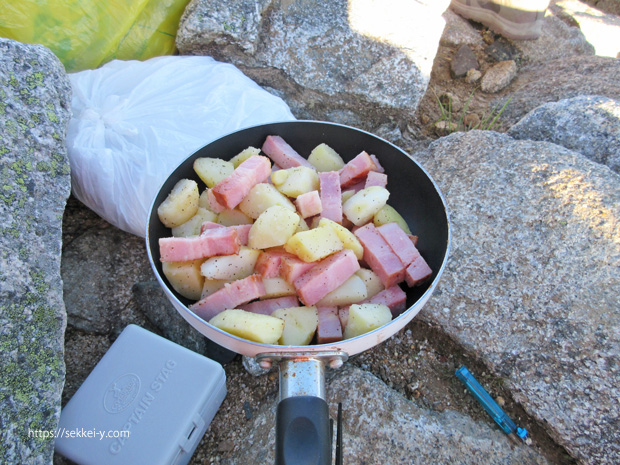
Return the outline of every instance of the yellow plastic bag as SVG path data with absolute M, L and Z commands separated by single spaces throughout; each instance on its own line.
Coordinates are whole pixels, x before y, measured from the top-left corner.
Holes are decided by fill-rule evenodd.
M 142 60 L 157 56 L 170 55 L 176 53 L 175 38 L 180 18 L 189 0 L 5 0 L 0 11 L 0 36 L 26 43 L 41 44 L 51 49 L 70 72 L 96 68 L 112 59 L 129 60 Z

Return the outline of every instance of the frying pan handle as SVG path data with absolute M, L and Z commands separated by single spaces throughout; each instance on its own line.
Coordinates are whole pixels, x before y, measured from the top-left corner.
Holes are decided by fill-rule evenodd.
M 305 395 L 286 398 L 278 403 L 276 422 L 276 465 L 331 465 L 331 433 L 327 401 L 319 397 Z

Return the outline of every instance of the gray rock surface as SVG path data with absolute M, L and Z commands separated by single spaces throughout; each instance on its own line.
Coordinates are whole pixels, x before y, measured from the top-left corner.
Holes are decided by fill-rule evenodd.
M 546 460 L 525 445 L 514 446 L 504 433 L 488 424 L 475 421 L 468 417 L 451 410 L 437 412 L 418 407 L 400 394 L 389 388 L 379 379 L 367 372 L 351 365 L 347 365 L 332 374 L 327 384 L 327 394 L 330 405 L 330 416 L 336 419 L 338 402 L 343 404 L 343 463 L 398 465 L 403 464 L 455 463 L 464 464 L 547 464 Z M 274 463 L 275 419 L 276 400 L 272 397 L 254 417 L 245 437 L 238 438 L 238 446 L 233 457 L 221 463 L 227 464 L 246 463 Z
M 132 288 L 132 293 L 137 307 L 150 323 L 154 325 L 164 337 L 195 352 L 202 354 L 207 354 L 207 339 L 183 320 L 183 319 L 167 298 L 161 287 L 157 281 L 137 282 Z
M 616 172 L 620 174 L 620 101 L 598 96 L 581 96 L 543 105 L 533 110 L 509 130 L 508 134 L 517 139 L 526 139 L 552 142 L 578 152 L 594 161 L 607 165 Z
M 563 147 L 545 142 L 519 141 L 494 132 L 471 131 L 446 137 L 433 142 L 427 151 L 416 155 L 439 184 L 450 210 L 453 235 L 450 260 L 439 289 L 419 315 L 426 321 L 438 325 L 459 344 L 485 363 L 494 374 L 503 378 L 514 397 L 570 454 L 584 464 L 611 464 L 620 462 L 620 403 L 620 366 L 617 361 L 620 350 L 620 229 L 620 177 L 607 168 Z
M 132 294 L 132 286 L 137 282 L 147 281 L 153 277 L 148 261 L 144 239 L 126 233 L 99 219 L 96 215 L 81 214 L 76 216 L 68 216 L 69 222 L 63 226 L 67 231 L 67 237 L 63 250 L 63 257 L 61 269 L 64 286 L 64 300 L 68 317 L 68 322 L 71 326 L 85 331 L 102 334 L 119 334 L 127 323 L 123 315 L 135 306 L 129 305 Z M 78 208 L 70 204 L 67 208 L 83 212 Z
M 64 138 L 70 114 L 71 89 L 62 64 L 49 50 L 42 46 L 21 44 L 7 39 L 0 39 L 0 173 L 2 188 L 0 196 L 0 265 L 2 272 L 0 283 L 0 447 L 0 463 L 51 464 L 54 442 L 49 434 L 57 428 L 65 371 L 63 344 L 66 318 L 62 297 L 62 284 L 60 275 L 61 225 L 64 206 L 70 190 L 70 176 Z
M 510 98 L 511 99 L 502 115 L 502 119 L 510 126 L 516 123 L 530 111 L 543 104 L 584 95 L 600 95 L 620 101 L 620 60 L 607 57 L 591 56 L 575 56 L 531 65 L 522 68 L 510 88 L 515 90 L 504 97 L 499 98 L 492 103 L 499 108 Z
M 375 128 L 388 118 L 407 119 L 414 112 L 428 85 L 431 68 L 445 23 L 441 15 L 447 8 L 449 1 L 422 2 L 361 0 L 350 4 L 343 0 L 324 2 L 315 0 L 295 1 L 287 0 L 224 2 L 209 0 L 194 0 L 189 5 L 181 21 L 177 37 L 177 46 L 182 54 L 205 54 L 236 65 L 256 81 L 284 97 L 297 117 L 333 120 Z

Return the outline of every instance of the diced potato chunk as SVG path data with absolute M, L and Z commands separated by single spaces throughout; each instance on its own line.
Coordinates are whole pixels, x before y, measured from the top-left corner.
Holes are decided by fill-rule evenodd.
M 345 164 L 343 160 L 337 152 L 325 143 L 322 143 L 313 149 L 308 158 L 308 162 L 312 164 L 318 172 L 333 171 L 339 171 Z
M 304 193 L 319 189 L 319 180 L 318 173 L 313 169 L 303 166 L 299 166 L 291 168 L 274 171 L 271 176 L 271 180 L 278 191 L 289 197 L 295 198 Z
M 332 228 L 343 244 L 344 247 L 353 251 L 357 259 L 360 260 L 363 258 L 363 247 L 357 238 L 350 230 L 339 224 L 327 218 L 321 218 L 318 225 L 320 227 L 327 227 Z
M 361 190 L 348 199 L 343 205 L 343 213 L 351 222 L 358 226 L 365 224 L 372 219 L 375 214 L 385 206 L 389 196 L 389 191 L 383 187 L 377 186 L 372 186 Z
M 244 161 L 255 155 L 259 155 L 261 149 L 250 146 L 231 159 L 230 161 L 233 165 L 235 169 Z
M 249 237 L 248 246 L 252 248 L 258 248 L 262 249 L 286 244 L 289 239 L 295 233 L 300 221 L 300 216 L 288 209 L 278 205 L 267 208 L 256 220 L 249 231 Z
M 277 205 L 284 207 L 296 213 L 296 208 L 292 202 L 272 185 L 267 183 L 260 183 L 252 187 L 247 196 L 242 201 L 239 206 L 240 210 L 249 217 L 255 219 L 268 208 Z
M 227 280 L 205 279 L 201 294 L 201 299 L 223 288 L 229 281 Z
M 194 162 L 193 166 L 194 170 L 205 184 L 210 188 L 214 187 L 215 185 L 228 176 L 234 171 L 234 167 L 232 163 L 218 158 L 211 158 L 205 157 L 203 158 L 197 158 Z
M 263 278 L 263 283 L 265 290 L 265 295 L 260 300 L 264 299 L 280 297 L 296 294 L 296 290 L 293 285 L 282 278 L 278 277 L 274 277 L 272 278 Z
M 245 247 L 241 247 L 238 253 L 233 255 L 217 256 L 206 259 L 201 267 L 201 273 L 205 278 L 210 279 L 227 280 L 231 281 L 245 278 L 253 274 L 254 268 L 261 250 Z
M 354 189 L 343 191 L 341 195 L 342 203 L 343 204 L 349 199 L 356 193 Z
M 306 231 L 310 229 L 305 219 L 301 219 L 298 226 L 295 232 Z
M 401 228 L 404 232 L 408 234 L 412 234 L 411 230 L 402 216 L 390 205 L 387 204 L 377 212 L 374 216 L 373 221 L 374 225 L 378 227 L 384 224 L 392 222 L 396 222 Z
M 275 310 L 272 314 L 273 317 L 281 318 L 284 322 L 284 329 L 281 337 L 279 340 L 280 345 L 295 346 L 308 345 L 314 336 L 318 325 L 318 313 L 316 307 L 311 306 L 309 307 L 293 307 Z
M 212 318 L 209 323 L 214 326 L 236 336 L 260 343 L 269 344 L 276 344 L 281 337 L 284 329 L 285 320 L 271 316 L 249 312 L 239 309 L 227 309 Z
M 204 279 L 200 273 L 200 267 L 203 259 L 195 260 L 183 262 L 162 262 L 162 270 L 172 287 L 180 294 L 188 299 L 199 300 L 201 297 Z
M 316 305 L 319 306 L 344 306 L 358 303 L 367 298 L 367 290 L 364 281 L 358 276 L 354 274 L 349 278 L 340 286 L 323 297 Z
M 367 300 L 373 297 L 377 294 L 385 289 L 385 288 L 378 275 L 371 270 L 366 268 L 361 268 L 354 273 L 361 278 L 366 286 L 367 292 Z
M 198 207 L 200 197 L 197 183 L 189 179 L 181 179 L 174 187 L 166 199 L 160 205 L 157 210 L 160 221 L 167 227 L 172 228 L 183 224 L 196 214 Z
M 214 222 L 218 220 L 218 215 L 204 208 L 199 207 L 197 212 L 194 216 L 184 223 L 182 225 L 172 228 L 172 235 L 175 237 L 185 237 L 196 236 L 200 234 L 201 225 L 205 222 L 209 221 Z
M 246 224 L 253 224 L 253 219 L 249 217 L 241 211 L 237 209 L 227 209 L 221 212 L 220 212 L 217 218 L 217 222 L 225 226 L 230 226 Z
M 302 260 L 306 262 L 313 262 L 321 259 L 333 253 L 343 249 L 343 244 L 332 228 L 325 227 L 312 229 L 295 233 L 285 244 L 285 250 L 296 255 Z
M 344 339 L 352 338 L 376 329 L 390 322 L 392 318 L 391 310 L 386 305 L 380 304 L 354 304 L 349 307 L 348 318 L 344 333 Z

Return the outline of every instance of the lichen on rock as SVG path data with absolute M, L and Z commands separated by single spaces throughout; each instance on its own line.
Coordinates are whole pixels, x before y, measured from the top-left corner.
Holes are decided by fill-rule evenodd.
M 62 213 L 70 191 L 70 172 L 63 136 L 70 117 L 71 89 L 63 66 L 55 56 L 43 46 L 22 44 L 8 39 L 0 39 L 0 141 L 0 265 L 3 277 L 0 283 L 0 422 L 3 426 L 0 436 L 0 463 L 51 463 L 54 441 L 47 433 L 55 431 L 60 412 L 60 400 L 65 374 L 63 343 L 66 320 L 60 273 Z

